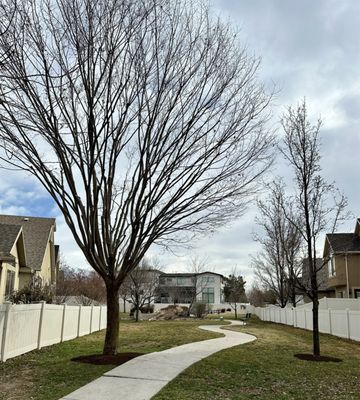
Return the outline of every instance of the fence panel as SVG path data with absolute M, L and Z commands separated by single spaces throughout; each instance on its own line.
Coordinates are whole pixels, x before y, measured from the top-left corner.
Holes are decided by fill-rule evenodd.
M 63 309 L 64 307 L 60 305 L 46 304 L 44 308 L 44 313 L 43 315 L 41 336 L 40 347 L 42 347 L 61 342 L 62 323 L 63 315 Z
M 293 312 L 292 308 L 285 308 L 286 318 L 286 324 L 288 325 L 292 325 L 294 324 L 293 317 Z
M 7 335 L 6 340 L 3 344 L 6 352 L 5 357 L 10 358 L 27 352 L 37 348 L 38 344 L 39 326 L 41 309 L 42 305 L 40 304 L 32 304 L 30 305 L 15 305 L 11 306 L 8 324 L 8 332 L 11 333 Z
M 348 331 L 347 312 L 344 310 L 331 310 L 331 327 L 332 333 L 333 335 L 345 338 L 349 337 L 348 336 Z
M 91 310 L 91 306 L 82 306 L 79 321 L 79 334 L 77 335 L 81 336 L 86 335 L 90 333 L 90 326 Z
M 306 327 L 305 313 L 305 309 L 296 309 L 296 315 L 297 327 L 305 329 Z
M 319 310 L 319 330 L 320 332 L 330 334 L 331 332 L 331 319 L 330 310 L 324 310 L 326 309 L 322 310 Z
M 91 329 L 91 332 L 94 332 L 99 330 L 100 312 L 100 307 L 94 307 L 92 311 Z
M 77 337 L 78 330 L 79 312 L 80 307 L 78 306 L 66 306 L 65 318 L 64 322 L 63 341 L 69 340 L 73 339 Z
M 106 314 L 107 310 L 106 306 L 100 307 L 88 307 L 56 305 L 42 303 L 40 304 L 12 305 L 8 304 L 0 305 L 0 360 L 5 361 L 8 359 L 35 349 L 75 338 L 79 335 L 84 335 L 102 329 L 106 326 Z
M 312 310 L 305 309 L 305 318 L 306 326 L 305 324 L 306 329 L 311 330 L 313 329 L 313 315 Z
M 360 341 L 360 311 L 349 311 L 349 325 L 350 337 L 353 341 L 354 340 Z

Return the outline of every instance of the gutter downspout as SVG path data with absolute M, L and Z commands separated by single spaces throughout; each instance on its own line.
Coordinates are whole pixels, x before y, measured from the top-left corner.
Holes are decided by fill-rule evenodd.
M 345 259 L 346 275 L 347 291 L 347 298 L 350 298 L 349 287 L 349 282 L 348 265 L 348 255 L 349 254 L 345 253 Z

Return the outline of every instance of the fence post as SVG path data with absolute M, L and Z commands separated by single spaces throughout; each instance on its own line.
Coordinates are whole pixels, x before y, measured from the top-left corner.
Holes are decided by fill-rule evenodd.
M 332 334 L 332 330 L 331 315 L 331 310 L 329 307 L 328 311 L 329 327 L 329 334 Z
M 12 304 L 11 302 L 4 302 L 5 307 L 6 305 L 5 312 L 5 316 L 4 320 L 3 331 L 1 347 L 1 361 L 3 361 L 3 362 L 7 360 L 7 338 L 9 330 L 9 326 L 10 316 Z
M 347 322 L 346 320 L 347 330 L 347 337 L 348 339 L 352 338 L 350 336 L 350 322 L 349 313 L 349 309 L 347 309 L 345 310 L 346 314 L 346 318 Z
M 78 326 L 77 337 L 80 337 L 80 327 L 81 319 L 82 305 L 79 305 L 78 323 Z
M 92 333 L 92 327 L 93 311 L 94 306 L 92 303 L 91 307 L 90 318 L 90 333 Z
M 65 341 L 64 340 L 65 325 L 66 311 L 67 306 L 65 302 L 63 305 L 63 314 L 62 319 L 61 336 L 61 342 Z
M 43 324 L 45 308 L 46 302 L 44 301 L 39 302 L 41 303 L 40 316 L 39 323 L 38 340 L 38 344 L 37 348 L 40 349 L 41 349 L 42 346 L 41 345 L 42 338 Z

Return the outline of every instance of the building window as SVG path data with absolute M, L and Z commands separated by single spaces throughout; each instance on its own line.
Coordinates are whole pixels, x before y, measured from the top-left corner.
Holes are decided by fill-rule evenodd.
M 186 284 L 186 278 L 182 277 L 177 277 L 177 285 L 181 286 Z
M 214 283 L 215 281 L 215 277 L 213 276 L 208 276 L 207 278 L 207 282 L 210 283 Z
M 204 288 L 202 292 L 202 300 L 207 303 L 214 303 L 214 288 Z
M 328 262 L 329 277 L 331 277 L 336 276 L 335 259 L 333 256 L 331 256 Z
M 360 298 L 360 288 L 354 288 L 354 298 Z
M 14 290 L 15 276 L 15 272 L 13 271 L 8 270 L 7 273 L 6 277 L 6 281 L 5 296 L 7 296 L 11 295 Z
M 165 284 L 165 277 L 160 277 L 159 282 L 161 284 Z

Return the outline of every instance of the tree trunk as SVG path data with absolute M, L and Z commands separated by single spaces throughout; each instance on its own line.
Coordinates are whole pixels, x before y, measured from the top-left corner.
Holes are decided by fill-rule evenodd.
M 318 318 L 319 312 L 319 305 L 318 298 L 317 293 L 313 300 L 313 351 L 313 355 L 316 356 L 320 356 L 320 346 L 319 327 L 319 322 Z
M 135 321 L 138 322 L 139 320 L 139 308 L 140 307 L 136 306 L 135 313 Z
M 126 300 L 124 296 L 123 301 L 124 313 L 126 313 Z
M 236 304 L 234 309 L 235 313 L 235 320 L 237 320 L 237 308 Z
M 119 296 L 118 292 L 120 290 L 112 284 L 108 284 L 110 285 L 106 285 L 107 297 L 107 324 L 105 340 L 103 351 L 103 355 L 113 355 L 117 354 L 118 347 L 119 329 L 119 311 Z

